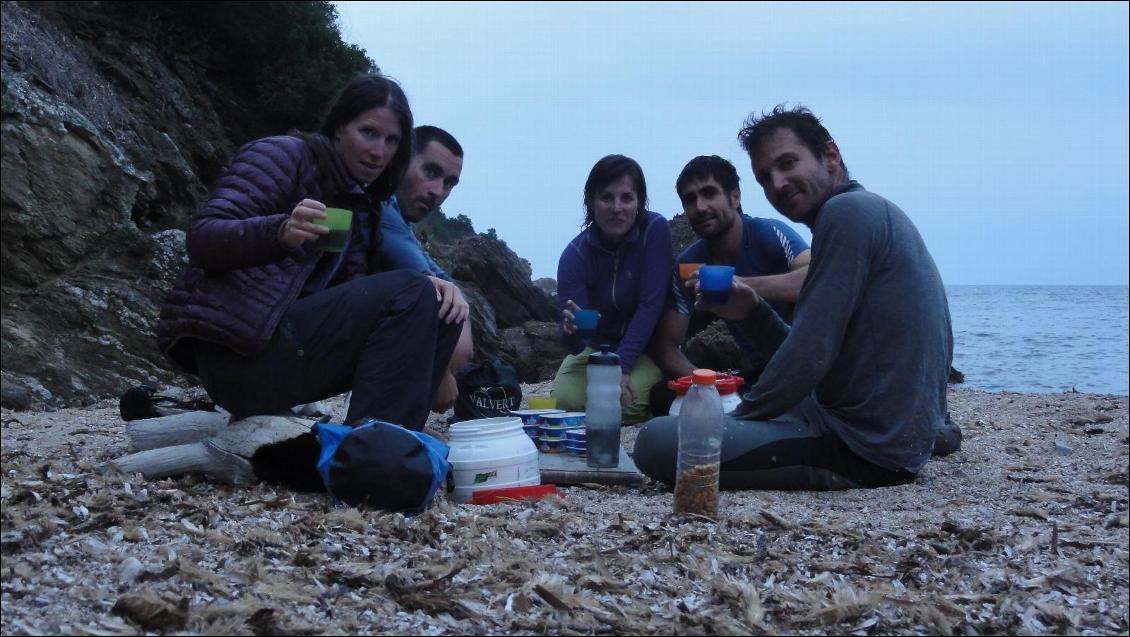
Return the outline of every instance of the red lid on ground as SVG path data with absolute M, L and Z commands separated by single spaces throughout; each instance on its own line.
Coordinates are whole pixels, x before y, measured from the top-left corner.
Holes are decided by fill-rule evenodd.
M 550 495 L 555 495 L 564 499 L 564 494 L 557 491 L 556 486 L 552 484 L 544 484 L 529 486 L 481 490 L 473 492 L 469 503 L 482 505 L 523 500 L 537 500 Z

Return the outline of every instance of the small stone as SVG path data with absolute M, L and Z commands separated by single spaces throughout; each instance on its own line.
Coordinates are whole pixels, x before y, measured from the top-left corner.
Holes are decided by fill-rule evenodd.
M 118 582 L 122 585 L 127 585 L 132 583 L 141 573 L 144 567 L 139 560 L 132 556 L 125 559 L 121 564 L 118 575 Z

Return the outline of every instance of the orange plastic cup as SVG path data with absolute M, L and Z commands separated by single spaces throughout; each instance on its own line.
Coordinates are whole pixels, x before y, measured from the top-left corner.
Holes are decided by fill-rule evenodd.
M 684 282 L 691 278 L 704 264 L 702 263 L 678 263 L 680 279 Z

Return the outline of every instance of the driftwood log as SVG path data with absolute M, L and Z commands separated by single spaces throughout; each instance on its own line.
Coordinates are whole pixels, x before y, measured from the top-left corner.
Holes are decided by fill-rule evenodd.
M 230 416 L 225 413 L 210 411 L 191 411 L 177 414 L 132 421 L 126 425 L 126 432 L 134 451 L 144 451 L 185 444 L 200 442 L 217 433 L 229 424 Z
M 136 452 L 111 461 L 111 466 L 124 473 L 141 473 L 149 480 L 192 472 L 199 472 L 228 484 L 239 485 L 250 483 L 258 477 L 251 460 L 260 450 L 310 435 L 311 421 L 299 417 L 277 416 L 256 416 L 228 423 L 228 414 L 198 411 L 131 422 L 127 427 L 127 433 Z

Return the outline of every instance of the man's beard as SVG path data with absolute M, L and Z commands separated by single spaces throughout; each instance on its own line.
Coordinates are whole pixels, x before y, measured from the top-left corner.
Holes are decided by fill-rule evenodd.
M 701 238 L 708 241 L 713 240 L 726 235 L 732 226 L 733 219 L 726 220 L 719 216 L 715 216 L 715 229 L 709 234 L 705 234 L 696 227 L 692 225 L 692 230 Z

